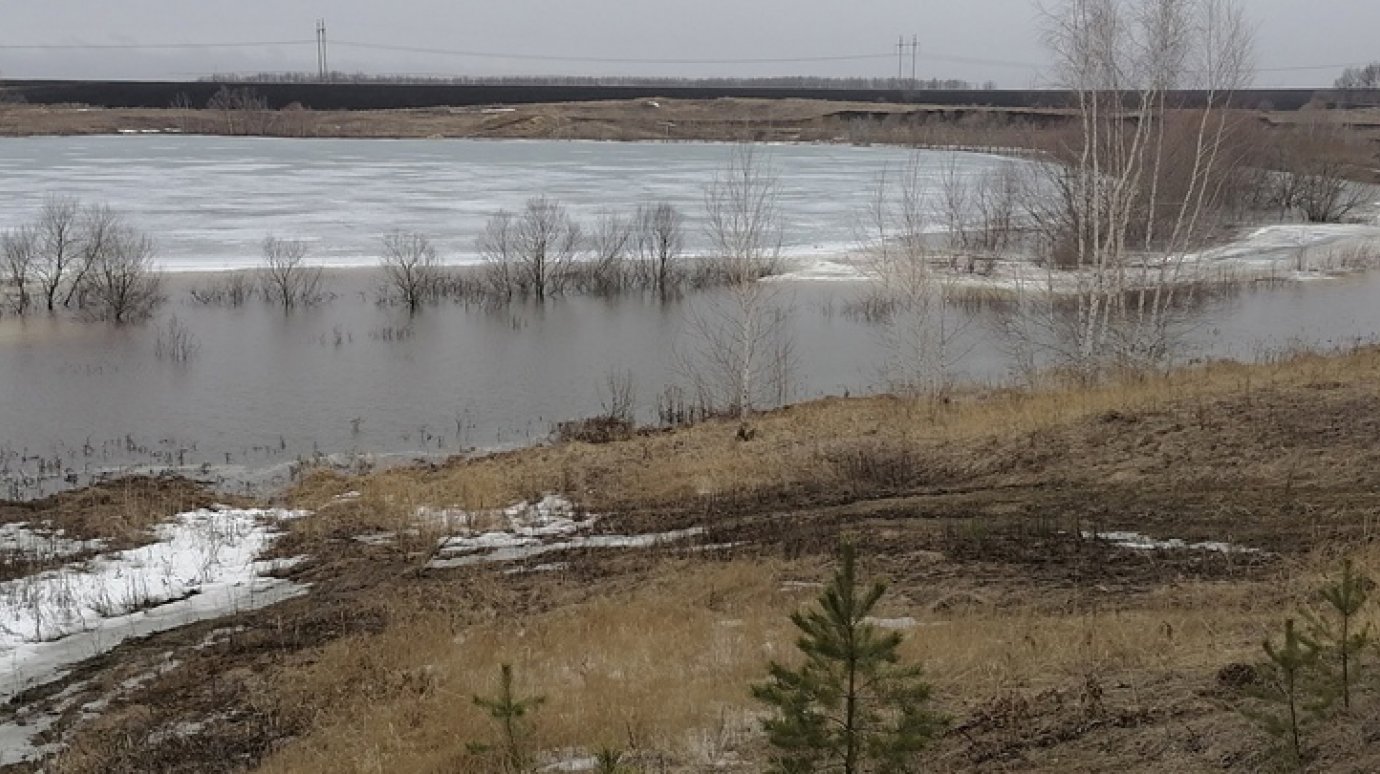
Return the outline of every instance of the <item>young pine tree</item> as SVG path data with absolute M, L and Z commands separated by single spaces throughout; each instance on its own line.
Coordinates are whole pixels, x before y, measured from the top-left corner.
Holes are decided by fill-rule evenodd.
M 1280 742 L 1282 750 L 1294 768 L 1301 768 L 1304 760 L 1302 729 L 1307 722 L 1317 718 L 1331 705 L 1334 695 L 1321 662 L 1322 648 L 1318 643 L 1298 630 L 1293 619 L 1287 619 L 1282 642 L 1277 646 L 1267 638 L 1262 645 L 1268 658 L 1259 671 L 1260 679 L 1247 690 L 1248 695 L 1266 705 L 1275 704 L 1279 709 L 1275 711 L 1246 708 L 1241 711 Z
M 1369 578 L 1355 570 L 1353 562 L 1349 559 L 1344 562 L 1341 578 L 1334 582 L 1330 582 L 1320 590 L 1329 609 L 1327 617 L 1310 617 L 1311 635 L 1337 656 L 1338 679 L 1344 708 L 1351 707 L 1351 687 L 1359 670 L 1358 656 L 1371 641 L 1371 630 L 1369 624 L 1361 627 L 1356 619 L 1368 600 L 1368 591 L 1372 584 Z
M 494 745 L 476 744 L 468 745 L 472 753 L 498 753 L 501 757 L 501 770 L 507 774 L 524 774 L 532 769 L 531 753 L 529 748 L 532 732 L 529 715 L 545 702 L 545 697 L 537 696 L 520 699 L 516 696 L 513 685 L 513 673 L 511 665 L 503 664 L 500 671 L 500 682 L 498 694 L 492 698 L 473 696 L 474 704 L 483 709 L 498 726 L 500 738 Z
M 763 724 L 775 751 L 772 770 L 786 774 L 841 771 L 845 774 L 897 774 L 913 770 L 916 756 L 944 726 L 945 719 L 926 708 L 931 693 L 918 666 L 900 664 L 898 648 L 903 638 L 896 632 L 885 632 L 865 622 L 886 589 L 881 582 L 866 587 L 858 581 L 855 548 L 850 541 L 841 545 L 840 565 L 832 581 L 818 599 L 818 608 L 793 614 L 791 619 L 801 633 L 796 645 L 805 658 L 804 665 L 794 669 L 772 662 L 768 681 L 752 687 L 753 695 L 776 710 Z

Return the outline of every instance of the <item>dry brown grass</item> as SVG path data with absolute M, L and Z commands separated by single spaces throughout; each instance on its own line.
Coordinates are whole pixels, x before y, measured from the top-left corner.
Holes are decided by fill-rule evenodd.
M 23 521 L 46 523 L 63 530 L 70 537 L 81 539 L 103 539 L 112 547 L 120 548 L 145 543 L 151 538 L 149 529 L 178 513 L 209 505 L 213 497 L 204 488 L 181 479 L 140 477 L 124 479 L 51 496 L 42 500 L 19 503 L 0 502 L 0 522 Z
M 295 490 L 293 502 L 313 509 L 352 489 L 363 493 L 361 512 L 392 526 L 408 519 L 419 505 L 491 508 L 560 491 L 595 509 L 664 506 L 802 485 L 851 486 L 865 460 L 899 454 L 916 463 L 922 480 L 927 459 L 943 457 L 945 469 L 928 471 L 934 477 L 962 475 L 965 464 L 980 468 L 982 459 L 955 459 L 948 447 L 981 439 L 1007 439 L 1113 412 L 1133 413 L 1311 385 L 1380 383 L 1380 349 L 1367 348 L 1339 357 L 1299 353 L 1263 365 L 1217 362 L 1159 375 L 1135 374 L 1093 388 L 1052 381 L 1034 390 L 977 391 L 945 402 L 887 397 L 824 400 L 798 405 L 753 419 L 754 440 L 741 442 L 735 422 L 712 422 L 613 444 L 562 444 L 468 460 L 456 460 L 433 469 L 399 469 L 354 480 L 322 473 Z
M 945 402 L 877 398 L 821 401 L 754 418 L 754 440 L 738 441 L 736 423 L 710 423 L 610 444 L 566 444 L 356 478 L 315 475 L 290 496 L 318 513 L 298 522 L 285 550 L 312 554 L 313 595 L 274 624 L 298 643 L 281 652 L 267 648 L 274 635 L 250 629 L 214 663 L 241 676 L 243 711 L 258 719 L 248 742 L 223 723 L 216 744 L 262 750 L 268 772 L 485 772 L 466 744 L 492 740 L 493 729 L 471 698 L 492 693 L 500 664 L 514 664 L 522 692 L 549 698 L 537 714 L 538 746 L 550 760 L 607 745 L 634 749 L 649 772 L 761 771 L 766 752 L 748 687 L 772 660 L 794 658 L 790 612 L 811 601 L 830 569 L 824 551 L 839 530 L 858 532 L 866 566 L 894 581 L 881 615 L 916 619 L 903 651 L 924 665 L 941 708 L 967 728 L 941 741 L 929 760 L 942 771 L 1260 770 L 1264 740 L 1231 708 L 1233 697 L 1216 675 L 1228 663 L 1259 661 L 1261 640 L 1278 632 L 1284 618 L 1317 604 L 1312 592 L 1346 555 L 1380 578 L 1375 467 L 1380 350 L 1366 349 L 1335 357 L 1297 355 L 1254 366 L 1217 362 L 1164 375 L 1130 376 L 1095 388 L 1051 382 L 1038 390 L 972 392 Z M 505 565 L 438 571 L 422 567 L 437 538 L 413 517 L 418 506 L 491 508 L 560 491 L 615 517 L 699 519 L 747 544 L 715 561 L 688 551 L 570 553 L 564 570 L 507 575 Z M 1076 538 L 1081 519 L 1120 514 L 1125 526 L 1163 537 L 1247 540 L 1277 552 L 1259 561 L 1194 555 L 1132 555 Z M 130 733 L 147 742 L 168 716 L 132 714 L 80 749 L 97 753 L 65 771 L 102 771 L 100 740 Z M 1369 714 L 1346 720 L 1328 760 L 1366 760 L 1358 735 Z M 364 546 L 349 538 L 375 529 L 404 533 L 396 546 Z M 817 536 L 815 549 L 787 552 L 785 533 Z M 200 717 L 212 727 L 221 705 L 210 701 Z
M 281 712 L 312 711 L 313 731 L 267 760 L 262 772 L 484 771 L 484 763 L 466 754 L 466 742 L 491 740 L 494 729 L 470 701 L 473 694 L 490 694 L 500 663 L 513 663 L 524 693 L 546 695 L 548 702 L 536 715 L 540 750 L 633 748 L 672 771 L 708 771 L 726 762 L 762 761 L 762 739 L 755 726 L 761 710 L 747 695 L 747 685 L 762 678 L 769 659 L 791 660 L 794 631 L 786 614 L 813 600 L 815 589 L 782 581 L 822 580 L 827 571 L 822 565 L 735 561 L 721 564 L 663 562 L 636 590 L 530 616 L 512 616 L 475 626 L 457 627 L 449 616 L 435 612 L 409 617 L 383 633 L 334 643 L 310 664 L 288 670 L 274 690 Z M 1093 680 L 1144 692 L 1146 702 L 1162 701 L 1161 685 L 1177 680 L 1180 702 L 1196 687 L 1210 687 L 1217 669 L 1233 661 L 1258 661 L 1261 639 L 1276 632 L 1282 619 L 1306 604 L 1323 571 L 1336 565 L 1311 558 L 1266 583 L 1190 584 L 1158 591 L 1132 603 L 1100 604 L 1091 598 L 1087 610 L 1057 614 L 1022 608 L 940 612 L 890 599 L 883 614 L 916 618 L 904 652 L 924 664 L 942 707 L 961 718 L 972 709 L 1011 697 L 1069 688 Z M 1380 578 L 1380 550 L 1358 555 L 1365 569 Z

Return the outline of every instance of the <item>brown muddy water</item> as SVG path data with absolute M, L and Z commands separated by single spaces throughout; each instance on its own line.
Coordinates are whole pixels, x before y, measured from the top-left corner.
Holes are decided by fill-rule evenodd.
M 687 381 L 678 353 L 686 349 L 687 320 L 712 293 L 665 303 L 639 296 L 607 300 L 580 296 L 492 309 L 447 302 L 425 308 L 416 316 L 376 302 L 379 276 L 371 270 L 338 270 L 327 275 L 334 300 L 290 313 L 255 299 L 236 309 L 192 302 L 188 288 L 206 281 L 205 275 L 172 275 L 166 284 L 169 300 L 148 324 L 119 327 L 40 317 L 0 320 L 0 497 L 29 497 L 118 472 L 176 469 L 240 491 L 285 484 L 299 460 L 330 455 L 341 465 L 359 457 L 374 464 L 525 444 L 548 437 L 555 422 L 599 413 L 609 372 L 633 373 L 639 418 L 655 422 L 657 398 L 665 386 Z M 1250 359 L 1292 347 L 1334 348 L 1373 338 L 1380 327 L 1380 274 L 1265 287 L 1216 298 L 1197 309 L 1185 356 Z M 889 352 L 877 327 L 844 310 L 867 291 L 861 282 L 780 282 L 777 302 L 785 306 L 795 353 L 790 395 L 795 400 L 884 389 L 883 367 Z M 1011 378 L 1011 359 L 992 310 L 976 307 L 955 312 L 969 320 L 956 377 L 969 382 L 998 382 Z M 186 363 L 157 355 L 158 330 L 175 314 L 199 347 Z

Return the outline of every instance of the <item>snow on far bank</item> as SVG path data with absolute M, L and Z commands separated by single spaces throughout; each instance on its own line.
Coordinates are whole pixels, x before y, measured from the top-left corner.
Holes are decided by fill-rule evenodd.
M 276 535 L 275 523 L 303 515 L 297 511 L 217 508 L 181 514 L 172 521 L 155 527 L 156 542 L 139 548 L 117 552 L 0 584 L 0 664 L 5 668 L 0 683 L 0 702 L 26 689 L 55 679 L 76 663 L 112 649 L 122 641 L 202 620 L 264 606 L 306 592 L 303 586 L 263 575 L 287 564 L 257 560 Z
M 1330 224 L 1291 223 L 1264 226 L 1245 232 L 1226 244 L 1170 259 L 1180 283 L 1268 280 L 1305 280 L 1380 268 L 1380 218 L 1360 223 Z M 1073 271 L 1051 271 L 1018 254 L 994 260 L 988 272 L 955 271 L 938 273 L 938 277 L 957 288 L 990 291 L 1070 293 L 1078 288 L 1078 274 Z M 763 280 L 770 282 L 863 282 L 871 277 L 863 268 L 866 257 L 861 252 L 843 252 L 833 255 L 788 256 L 789 270 Z M 969 256 L 950 253 L 936 244 L 928 258 L 937 266 L 948 263 L 967 264 Z M 1131 282 L 1143 267 L 1149 282 L 1159 277 L 1159 264 L 1154 256 L 1146 255 L 1131 273 Z

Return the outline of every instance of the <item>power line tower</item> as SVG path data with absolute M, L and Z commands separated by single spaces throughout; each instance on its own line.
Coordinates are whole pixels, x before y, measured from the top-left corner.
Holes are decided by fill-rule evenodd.
M 917 65 L 919 46 L 918 35 L 913 35 L 911 44 L 911 83 L 913 88 L 917 80 Z
M 324 19 L 317 19 L 316 34 L 318 53 L 318 66 L 319 80 L 324 81 L 328 80 L 329 76 L 329 70 L 327 56 L 327 48 L 326 27 Z
M 903 80 L 904 66 L 904 53 L 906 45 L 903 35 L 898 37 L 897 52 L 898 62 L 897 81 Z

